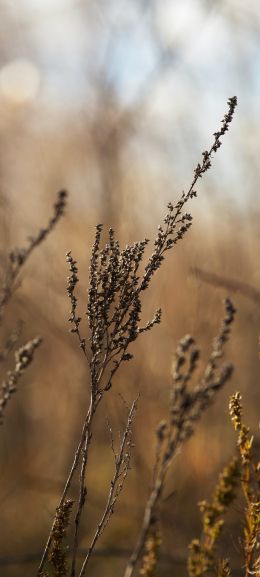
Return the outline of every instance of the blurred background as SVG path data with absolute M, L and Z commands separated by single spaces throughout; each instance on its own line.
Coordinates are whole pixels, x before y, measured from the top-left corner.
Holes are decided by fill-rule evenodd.
M 81 536 L 81 547 L 87 546 L 107 495 L 113 463 L 107 419 L 117 437 L 126 417 L 121 395 L 129 403 L 140 390 L 141 395 L 135 425 L 135 446 L 132 469 L 114 516 L 99 545 L 103 553 L 92 559 L 91 575 L 121 575 L 128 555 L 137 537 L 148 492 L 154 456 L 154 428 L 167 411 L 173 354 L 179 339 L 190 332 L 201 347 L 205 362 L 223 315 L 223 297 L 230 296 L 239 310 L 225 357 L 235 365 L 234 377 L 198 425 L 196 435 L 180 452 L 170 472 L 162 514 L 163 556 L 157 575 L 186 574 L 184 561 L 189 541 L 201 531 L 197 500 L 210 497 L 217 474 L 233 453 L 236 441 L 228 418 L 228 398 L 238 388 L 243 395 L 246 418 L 257 437 L 260 315 L 259 219 L 260 95 L 260 13 L 258 0 L 19 0 L 0 1 L 0 254 L 3 272 L 7 253 L 15 246 L 25 246 L 26 238 L 48 222 L 58 189 L 69 190 L 67 213 L 51 235 L 33 255 L 22 274 L 22 282 L 5 313 L 1 329 L 2 342 L 21 318 L 24 325 L 19 343 L 40 334 L 45 341 L 8 408 L 0 439 L 1 461 L 0 488 L 2 538 L 0 548 L 1 576 L 34 575 L 76 444 L 88 399 L 88 371 L 76 341 L 68 332 L 69 303 L 66 296 L 66 252 L 70 249 L 79 266 L 79 307 L 84 317 L 88 279 L 88 265 L 95 225 L 102 221 L 106 228 L 113 226 L 122 245 L 147 237 L 153 240 L 169 201 L 175 201 L 190 184 L 202 151 L 208 148 L 227 108 L 226 99 L 237 94 L 239 104 L 232 125 L 209 171 L 198 187 L 198 196 L 188 207 L 194 218 L 193 227 L 173 251 L 156 277 L 144 304 L 147 317 L 160 305 L 163 310 L 163 323 L 137 342 L 134 360 L 120 374 L 98 417 L 90 463 L 88 514 Z M 237 568 L 241 565 L 237 532 L 242 524 L 242 500 L 233 505 L 223 546 Z M 13 364 L 12 357 L 1 367 L 2 377 Z

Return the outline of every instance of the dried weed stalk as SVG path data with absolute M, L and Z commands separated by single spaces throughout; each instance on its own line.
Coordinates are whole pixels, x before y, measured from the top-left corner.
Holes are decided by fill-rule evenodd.
M 102 225 L 97 225 L 90 263 L 87 314 L 90 335 L 88 340 L 80 332 L 81 319 L 77 313 L 77 298 L 74 291 L 78 281 L 77 264 L 70 252 L 66 253 L 70 271 L 67 289 L 71 304 L 70 322 L 88 363 L 90 374 L 90 403 L 84 421 L 80 439 L 59 505 L 63 504 L 69 493 L 72 480 L 79 466 L 80 468 L 79 493 L 77 498 L 74 525 L 74 535 L 72 547 L 72 560 L 70 577 L 75 577 L 80 524 L 86 498 L 86 473 L 89 449 L 92 437 L 92 429 L 97 409 L 104 396 L 111 387 L 115 376 L 122 363 L 131 359 L 133 355 L 129 350 L 130 345 L 143 333 L 152 329 L 161 320 L 161 309 L 156 311 L 153 319 L 142 325 L 142 293 L 149 288 L 152 278 L 163 262 L 166 253 L 182 239 L 191 225 L 192 216 L 183 210 L 188 200 L 196 196 L 195 187 L 198 181 L 211 166 L 211 158 L 221 145 L 221 137 L 228 131 L 238 100 L 234 97 L 228 100 L 228 112 L 224 116 L 220 130 L 214 134 L 214 141 L 209 151 L 203 151 L 202 162 L 196 166 L 192 182 L 187 193 L 183 192 L 176 205 L 168 203 L 168 211 L 154 241 L 154 249 L 144 268 L 143 274 L 140 270 L 148 240 L 143 240 L 121 249 L 112 229 L 109 230 L 108 242 L 102 249 L 101 245 Z M 41 575 L 47 558 L 51 541 L 52 527 L 37 574 Z M 85 570 L 81 570 L 81 577 L 85 574 Z
M 8 256 L 8 262 L 4 274 L 5 276 L 3 285 L 0 294 L 0 320 L 2 316 L 3 309 L 8 303 L 17 286 L 17 282 L 20 271 L 36 247 L 50 234 L 62 215 L 63 215 L 66 204 L 67 195 L 66 191 L 60 191 L 56 202 L 54 205 L 54 213 L 46 227 L 39 230 L 38 234 L 34 237 L 29 237 L 27 246 L 23 248 L 16 248 L 11 251 Z
M 63 506 L 57 508 L 54 522 L 54 526 L 52 536 L 52 540 L 50 549 L 49 554 L 49 562 L 52 567 L 53 571 L 52 573 L 53 577 L 66 577 L 68 568 L 67 559 L 67 547 L 63 544 L 66 538 L 70 517 L 71 511 L 73 504 L 72 500 L 68 499 L 61 505 Z
M 27 261 L 34 249 L 50 234 L 64 212 L 67 194 L 65 191 L 60 191 L 56 202 L 54 205 L 54 210 L 53 215 L 45 228 L 41 229 L 35 237 L 29 237 L 28 242 L 28 246 L 24 248 L 15 248 L 9 253 L 7 266 L 4 272 L 5 279 L 0 294 L 0 324 L 2 321 L 4 309 L 10 300 L 17 287 L 18 279 L 20 271 Z M 0 423 L 2 423 L 5 409 L 12 395 L 16 390 L 18 382 L 26 369 L 31 363 L 33 359 L 35 351 L 39 346 L 42 338 L 38 337 L 29 341 L 15 352 L 15 365 L 14 369 L 8 372 L 0 388 Z M 0 362 L 4 362 L 15 346 L 20 336 L 22 328 L 22 322 L 18 321 L 16 328 L 7 338 L 0 352 Z
M 143 523 L 137 543 L 127 565 L 124 577 L 131 577 L 154 531 L 154 527 L 158 524 L 160 507 L 167 473 L 174 457 L 184 442 L 193 434 L 195 422 L 199 420 L 202 414 L 214 399 L 216 394 L 224 385 L 232 374 L 232 365 L 219 365 L 219 361 L 222 357 L 224 346 L 228 339 L 230 332 L 230 326 L 234 319 L 235 310 L 230 300 L 226 299 L 225 303 L 226 313 L 219 335 L 213 342 L 213 349 L 202 377 L 196 386 L 189 387 L 197 367 L 200 354 L 199 350 L 196 346 L 193 338 L 189 335 L 180 341 L 176 353 L 173 371 L 173 387 L 171 392 L 169 416 L 167 421 L 162 421 L 156 432 L 157 439 L 156 456 L 153 479 L 149 497 L 145 509 Z
M 242 399 L 239 392 L 231 396 L 229 407 L 230 415 L 235 429 L 238 434 L 238 443 L 239 455 L 233 458 L 219 477 L 219 481 L 215 489 L 211 503 L 204 501 L 198 504 L 202 515 L 203 528 L 201 537 L 192 541 L 189 548 L 188 571 L 190 577 L 200 577 L 214 573 L 221 577 L 231 577 L 230 559 L 218 559 L 216 545 L 224 525 L 223 515 L 231 505 L 240 487 L 245 500 L 244 515 L 244 534 L 240 544 L 241 553 L 243 558 L 244 577 L 259 576 L 260 572 L 260 463 L 255 461 L 253 455 L 253 438 L 250 434 L 249 428 L 244 425 L 242 419 Z
M 223 573 L 224 567 L 227 567 L 224 562 L 218 562 L 216 555 L 216 543 L 223 529 L 224 524 L 223 515 L 228 509 L 230 505 L 234 500 L 240 476 L 240 470 L 238 458 L 232 458 L 219 477 L 218 483 L 215 489 L 211 503 L 209 503 L 205 500 L 199 503 L 199 507 L 202 517 L 203 531 L 200 539 L 194 539 L 189 546 L 188 567 L 188 572 L 190 577 L 199 577 L 206 575 L 210 572 L 216 572 L 217 566 Z
M 42 339 L 39 337 L 30 341 L 25 345 L 18 349 L 15 354 L 15 365 L 14 369 L 8 372 L 6 378 L 2 383 L 0 389 L 0 423 L 4 422 L 3 421 L 4 413 L 7 405 L 11 397 L 17 389 L 17 385 L 24 372 L 27 368 L 33 361 L 35 351 L 41 343 Z
M 229 406 L 230 414 L 234 427 L 238 435 L 238 440 L 237 442 L 239 451 L 241 466 L 241 487 L 245 502 L 244 525 L 244 534 L 242 547 L 245 567 L 245 577 L 249 577 L 253 575 L 260 576 L 260 461 L 256 462 L 253 455 L 253 438 L 250 433 L 250 429 L 244 425 L 242 417 L 242 398 L 239 391 L 231 397 Z

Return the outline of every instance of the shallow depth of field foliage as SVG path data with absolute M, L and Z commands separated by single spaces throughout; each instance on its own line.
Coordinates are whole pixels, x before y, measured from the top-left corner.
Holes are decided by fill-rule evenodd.
M 232 377 L 234 366 L 223 359 L 237 311 L 229 297 L 225 299 L 224 317 L 206 361 L 201 361 L 201 352 L 192 336 L 188 334 L 178 342 L 172 368 L 172 383 L 164 388 L 170 392 L 164 415 L 155 428 L 155 440 L 150 430 L 149 480 L 142 479 L 145 491 L 138 490 L 135 495 L 136 503 L 141 513 L 137 523 L 133 514 L 135 501 L 128 512 L 119 509 L 121 499 L 134 472 L 139 486 L 140 482 L 142 451 L 135 462 L 136 445 L 143 432 L 141 424 L 137 419 L 139 404 L 143 401 L 145 412 L 148 406 L 142 381 L 138 381 L 136 398 L 120 382 L 121 372 L 129 389 L 132 377 L 131 366 L 139 356 L 138 342 L 156 329 L 162 319 L 162 308 L 156 309 L 151 317 L 145 318 L 144 302 L 154 280 L 160 273 L 171 252 L 179 250 L 191 226 L 193 218 L 187 209 L 197 196 L 200 180 L 211 168 L 214 157 L 231 125 L 237 104 L 237 97 L 231 97 L 219 129 L 214 132 L 212 146 L 202 153 L 202 159 L 195 167 L 190 186 L 173 202 L 168 202 L 166 215 L 159 226 L 149 254 L 150 242 L 147 238 L 121 248 L 113 227 L 107 231 L 107 241 L 103 240 L 105 232 L 101 224 L 97 224 L 90 258 L 87 300 L 82 314 L 78 296 L 79 268 L 71 250 L 65 254 L 69 272 L 67 288 L 70 311 L 70 331 L 83 358 L 82 372 L 86 396 L 74 413 L 75 429 L 80 429 L 79 439 L 71 452 L 71 461 L 61 483 L 60 495 L 50 519 L 46 543 L 39 552 L 33 548 L 18 559 L 7 558 L 3 563 L 12 566 L 29 563 L 38 577 L 82 577 L 90 573 L 93 562 L 97 574 L 103 571 L 100 557 L 109 558 L 126 557 L 125 568 L 119 569 L 115 561 L 115 572 L 124 576 L 163 574 L 163 563 L 173 572 L 178 564 L 192 577 L 214 574 L 221 576 L 239 573 L 247 576 L 260 574 L 260 466 L 255 453 L 254 438 L 244 420 L 241 394 L 237 392 L 230 397 L 229 413 L 237 435 L 237 445 L 219 477 L 211 499 L 199 502 L 203 527 L 187 546 L 187 552 L 180 555 L 178 545 L 167 545 L 167 529 L 164 525 L 164 513 L 168 501 L 181 499 L 182 486 L 175 490 L 176 461 L 179 468 L 189 469 L 189 463 L 180 453 L 196 432 L 199 422 Z M 18 395 L 23 396 L 24 372 L 29 379 L 31 363 L 37 369 L 37 357 L 44 346 L 40 335 L 31 337 L 20 346 L 19 341 L 23 339 L 24 328 L 20 320 L 9 332 L 4 323 L 8 309 L 16 295 L 27 263 L 55 233 L 68 207 L 68 194 L 63 189 L 58 195 L 47 225 L 28 238 L 24 247 L 11 250 L 4 263 L 0 304 L 3 339 L 1 362 L 11 364 L 2 382 L 0 402 L 2 429 L 8 422 L 9 405 L 13 404 Z M 92 485 L 104 484 L 104 502 L 95 506 L 92 517 L 88 512 Z M 119 399 L 120 425 L 118 431 L 112 423 L 107 400 L 114 393 Z M 109 547 L 100 547 L 120 510 L 116 527 L 125 536 L 126 546 L 119 546 L 120 539 L 111 533 Z M 225 519 L 231 508 L 239 520 L 239 532 L 226 527 Z M 47 524 L 39 508 L 37 527 L 41 524 L 39 535 L 44 535 Z M 102 473 L 102 458 L 109 459 L 110 479 Z M 57 422 L 60 401 L 58 397 L 50 421 Z M 106 438 L 102 455 L 96 425 Z M 170 527 L 173 535 L 179 528 L 173 512 Z M 65 419 L 70 416 L 70 403 L 67 398 L 64 415 Z M 55 455 L 64 450 L 64 443 L 61 437 Z M 194 480 L 190 478 L 189 490 L 192 497 Z M 40 503 L 50 506 L 44 495 Z M 185 507 L 181 517 L 190 516 Z M 239 511 L 234 510 L 235 502 L 239 502 Z M 149 356 L 149 348 L 144 348 L 144 355 Z M 125 521 L 132 530 L 125 530 Z M 76 378 L 70 370 L 69 377 Z M 95 463 L 91 454 L 97 455 Z M 66 357 L 63 364 L 66 371 Z M 32 513 L 32 527 L 35 521 Z
M 259 524 L 259 390 L 260 344 L 259 189 L 260 15 L 258 0 L 181 0 L 21 0 L 17 3 L 0 0 L 0 463 L 0 504 L 1 510 L 0 577 L 78 577 L 174 577 L 260 577 Z

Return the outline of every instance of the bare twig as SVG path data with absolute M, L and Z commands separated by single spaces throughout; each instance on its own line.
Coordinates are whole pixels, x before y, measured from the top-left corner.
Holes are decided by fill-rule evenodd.
M 97 542 L 104 530 L 108 522 L 114 511 L 116 502 L 122 490 L 130 467 L 131 451 L 133 446 L 132 439 L 132 424 L 137 405 L 137 398 L 132 404 L 129 414 L 127 423 L 121 443 L 120 449 L 115 459 L 115 470 L 110 489 L 106 505 L 101 519 L 98 525 L 87 554 L 80 570 L 79 577 L 83 577 L 85 574 L 86 568 Z

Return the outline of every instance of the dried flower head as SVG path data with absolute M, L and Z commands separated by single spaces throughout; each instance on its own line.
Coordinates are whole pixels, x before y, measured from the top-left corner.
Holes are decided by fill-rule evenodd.
M 203 501 L 199 503 L 199 507 L 202 514 L 203 531 L 200 539 L 194 539 L 189 546 L 188 571 L 190 577 L 200 577 L 210 571 L 215 571 L 218 564 L 216 553 L 216 544 L 224 525 L 223 515 L 228 509 L 235 498 L 240 477 L 239 459 L 233 457 L 230 462 L 224 469 L 220 475 L 211 502 Z
M 51 539 L 51 545 L 48 557 L 48 559 L 53 569 L 53 573 L 52 573 L 54 577 L 66 577 L 67 573 L 68 565 L 67 554 L 68 556 L 68 549 L 64 545 L 64 541 L 66 537 L 67 530 L 69 523 L 73 502 L 71 499 L 66 499 L 63 504 L 56 509 L 56 514 L 55 516 Z

